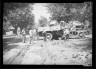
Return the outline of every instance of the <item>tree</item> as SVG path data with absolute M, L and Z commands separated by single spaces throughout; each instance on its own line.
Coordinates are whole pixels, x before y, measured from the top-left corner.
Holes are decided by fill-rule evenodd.
M 48 10 L 50 13 L 52 17 L 51 19 L 53 20 L 57 20 L 59 22 L 62 18 L 63 17 L 66 15 L 66 9 L 63 4 L 59 4 L 58 2 L 58 4 L 56 3 L 52 4 L 54 3 L 48 3 L 46 7 L 48 8 Z M 63 6 L 62 7 L 62 5 L 63 5 Z
M 86 19 L 91 21 L 92 19 L 92 3 L 90 2 L 87 2 L 83 3 L 49 3 L 45 6 L 49 9 L 48 10 L 52 17 L 50 18 L 54 20 L 54 19 L 58 21 L 59 23 L 62 19 L 63 20 L 67 22 L 73 20 L 77 20 L 81 22 L 84 22 Z
M 11 25 L 11 24 L 8 20 L 7 22 L 3 22 L 3 29 L 6 31 L 10 30 L 8 29 Z
M 72 14 L 73 15 L 72 19 L 75 20 L 77 20 L 83 22 L 86 20 L 89 20 L 91 23 L 92 17 L 92 7 L 91 3 L 83 3 L 81 7 L 80 5 L 80 8 L 76 8 L 75 7 L 70 9 Z M 75 9 L 75 12 L 72 12 L 74 9 Z
M 5 3 L 4 6 L 4 17 L 5 17 L 7 18 L 2 20 L 6 20 L 7 22 L 7 20 L 11 22 L 10 23 L 15 27 L 16 30 L 18 26 L 22 29 L 23 28 L 25 28 L 29 25 L 27 24 L 34 23 L 34 16 L 31 11 L 33 9 L 29 6 L 31 5 L 27 3 Z M 5 11 L 6 9 L 7 11 L 8 12 Z M 13 8 L 12 9 L 12 7 L 13 7 Z
M 42 27 L 46 26 L 48 23 L 47 17 L 46 19 L 44 16 L 41 16 L 41 19 L 39 19 L 39 25 Z
M 29 3 L 4 3 L 3 13 L 4 11 L 3 16 L 7 16 L 10 12 L 11 11 L 12 11 L 18 8 L 23 8 L 28 7 Z M 32 2 L 32 4 L 33 4 L 33 3 Z

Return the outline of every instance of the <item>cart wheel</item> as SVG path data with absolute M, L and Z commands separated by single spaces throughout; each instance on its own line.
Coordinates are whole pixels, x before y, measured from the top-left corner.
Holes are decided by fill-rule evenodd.
M 46 33 L 46 40 L 51 40 L 53 36 L 52 35 L 51 33 Z
M 80 32 L 79 35 L 80 38 L 85 38 L 85 34 L 82 32 Z

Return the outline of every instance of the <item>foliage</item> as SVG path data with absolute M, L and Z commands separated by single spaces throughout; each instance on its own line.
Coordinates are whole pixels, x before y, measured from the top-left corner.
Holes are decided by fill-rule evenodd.
M 10 12 L 11 11 L 12 11 L 18 8 L 23 8 L 28 7 L 29 4 L 27 3 L 4 3 L 4 5 L 3 12 L 4 10 L 3 16 L 7 16 Z
M 58 21 L 59 23 L 62 19 L 63 20 L 67 22 L 73 20 L 77 20 L 83 22 L 86 20 L 87 20 L 91 21 L 92 19 L 92 3 L 90 2 L 87 2 L 83 3 L 48 3 L 46 7 L 47 7 L 49 12 L 52 16 L 51 19 L 53 19 L 54 21 L 54 19 Z
M 8 29 L 11 25 L 11 24 L 8 20 L 7 22 L 3 22 L 3 29 L 6 31 L 10 30 Z
M 44 16 L 41 16 L 41 19 L 39 19 L 39 23 L 41 27 L 43 27 L 47 25 L 48 23 L 47 17 L 46 19 Z
M 15 30 L 18 26 L 22 29 L 23 28 L 25 28 L 29 25 L 27 24 L 34 23 L 34 16 L 31 12 L 32 8 L 30 8 L 30 4 L 24 3 L 5 3 L 4 6 L 4 15 L 2 16 L 4 16 L 3 20 L 6 21 L 10 21 L 10 22 L 13 26 L 14 28 L 15 26 Z M 8 12 L 5 11 L 6 9 L 7 11 Z M 12 9 L 12 7 L 13 7 L 13 8 Z

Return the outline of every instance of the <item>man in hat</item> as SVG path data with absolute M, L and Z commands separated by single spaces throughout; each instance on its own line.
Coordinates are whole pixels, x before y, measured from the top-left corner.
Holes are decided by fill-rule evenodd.
M 25 28 L 23 28 L 22 31 L 22 38 L 24 44 L 26 40 L 26 35 Z

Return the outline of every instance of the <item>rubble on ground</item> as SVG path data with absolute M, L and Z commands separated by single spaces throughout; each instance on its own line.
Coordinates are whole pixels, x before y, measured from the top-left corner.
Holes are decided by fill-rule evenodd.
M 26 49 L 26 53 L 25 51 L 24 54 L 20 61 L 21 62 L 16 63 L 16 62 L 13 64 L 34 64 L 32 65 L 37 64 L 55 64 L 59 65 L 57 64 L 61 65 L 59 64 L 64 65 L 62 64 L 67 65 L 76 65 L 74 64 L 79 65 L 84 65 L 86 66 L 90 64 L 91 66 L 92 64 L 92 51 L 90 54 L 90 51 L 81 51 L 79 50 L 83 48 L 87 46 L 75 48 L 78 43 L 76 43 L 74 39 L 74 41 L 71 40 L 67 41 L 58 40 L 60 41 L 53 40 L 55 41 L 50 41 L 46 42 L 42 41 L 34 41 L 32 45 L 31 43 L 30 46 L 29 43 L 21 44 L 23 43 L 19 44 L 21 43 L 16 43 L 21 46 L 22 45 L 22 49 L 24 45 L 25 47 L 26 45 L 26 48 L 23 48 Z M 19 53 L 20 49 L 13 49 L 13 50 L 11 49 L 10 51 L 5 53 L 3 57 L 4 61 L 6 61 L 13 57 L 17 57 L 15 56 L 13 56 Z M 10 59 L 11 64 L 14 62 L 14 61 L 12 62 Z M 29 46 L 28 50 L 27 47 L 29 45 Z M 14 60 L 16 61 L 17 59 Z M 75 43 L 77 44 L 74 44 Z

